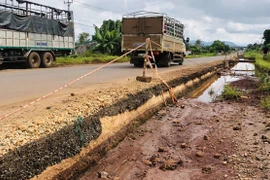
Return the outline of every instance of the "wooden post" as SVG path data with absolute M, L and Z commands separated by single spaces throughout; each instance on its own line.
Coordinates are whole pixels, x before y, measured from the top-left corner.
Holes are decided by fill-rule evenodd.
M 28 10 L 29 12 L 28 7 L 28 2 L 26 2 L 26 16 L 28 16 Z

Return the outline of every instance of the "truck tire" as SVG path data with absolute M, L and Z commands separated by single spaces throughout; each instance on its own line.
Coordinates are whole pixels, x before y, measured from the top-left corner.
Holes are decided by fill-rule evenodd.
M 28 57 L 27 60 L 27 66 L 30 68 L 39 68 L 41 64 L 41 60 L 40 55 L 36 52 L 31 52 Z
M 183 61 L 184 61 L 183 59 L 180 63 L 179 61 L 179 65 L 183 65 Z
M 166 52 L 162 53 L 160 55 L 156 57 L 157 65 L 159 67 L 170 67 L 171 63 L 171 58 L 170 53 Z
M 51 67 L 53 63 L 54 59 L 54 55 L 53 57 L 52 53 L 48 52 L 44 52 L 43 54 L 42 52 L 42 57 L 41 64 L 42 62 L 42 67 L 47 68 Z
M 171 53 L 166 53 L 164 57 L 165 58 L 164 67 L 170 67 L 171 66 L 172 56 L 171 58 Z

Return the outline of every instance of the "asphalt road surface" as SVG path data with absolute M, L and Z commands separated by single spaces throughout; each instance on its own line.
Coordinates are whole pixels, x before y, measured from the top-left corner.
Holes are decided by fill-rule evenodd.
M 10 105 L 11 104 L 33 99 L 38 98 L 64 85 L 101 66 L 99 63 L 94 65 L 81 65 L 68 67 L 31 69 L 8 69 L 0 70 L 0 106 Z M 139 75 L 142 75 L 142 68 L 135 68 L 132 64 L 126 63 L 116 63 L 106 67 L 95 73 L 74 84 L 68 88 L 69 90 L 73 88 L 81 88 L 88 87 L 92 85 L 96 85 L 109 84 L 129 79 L 134 78 Z M 213 57 L 190 59 L 186 59 L 183 66 L 176 64 L 172 64 L 171 68 L 159 68 L 159 72 L 173 71 L 174 70 L 193 65 L 197 63 L 202 64 L 208 62 L 217 60 L 224 59 L 224 56 L 220 56 L 218 57 Z

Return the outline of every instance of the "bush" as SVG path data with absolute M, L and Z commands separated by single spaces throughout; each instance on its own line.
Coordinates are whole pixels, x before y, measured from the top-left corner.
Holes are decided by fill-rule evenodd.
M 256 73 L 261 75 L 259 75 L 260 83 L 260 90 L 267 91 L 269 91 L 270 89 L 270 76 L 266 73 Z
M 229 85 L 225 85 L 224 88 L 224 89 L 222 93 L 223 98 L 227 100 L 235 100 L 240 99 L 241 95 L 242 97 L 242 92 L 235 88 Z
M 266 109 L 270 109 L 270 95 L 264 98 L 262 98 L 261 103 L 262 108 Z

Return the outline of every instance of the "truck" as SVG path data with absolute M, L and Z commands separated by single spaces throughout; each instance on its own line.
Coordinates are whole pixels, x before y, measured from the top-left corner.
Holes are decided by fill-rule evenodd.
M 121 48 L 122 52 L 126 52 L 131 50 L 145 43 L 148 37 L 153 42 L 152 45 L 153 52 L 155 56 L 156 63 L 158 66 L 162 66 L 169 67 L 172 62 L 182 65 L 186 54 L 186 44 L 189 40 L 188 37 L 185 41 L 183 34 L 184 26 L 181 22 L 174 18 L 169 17 L 164 13 L 151 12 L 143 11 L 135 12 L 123 15 L 122 20 L 122 43 Z M 137 67 L 142 67 L 144 63 L 145 47 L 143 46 L 131 54 L 130 59 L 130 63 Z
M 46 67 L 45 68 L 51 67 L 57 56 L 64 56 L 70 54 L 75 49 L 74 25 L 73 12 L 68 10 L 63 10 L 29 1 L 25 0 L 0 0 L 0 64 L 11 63 L 24 63 L 30 68 Z

